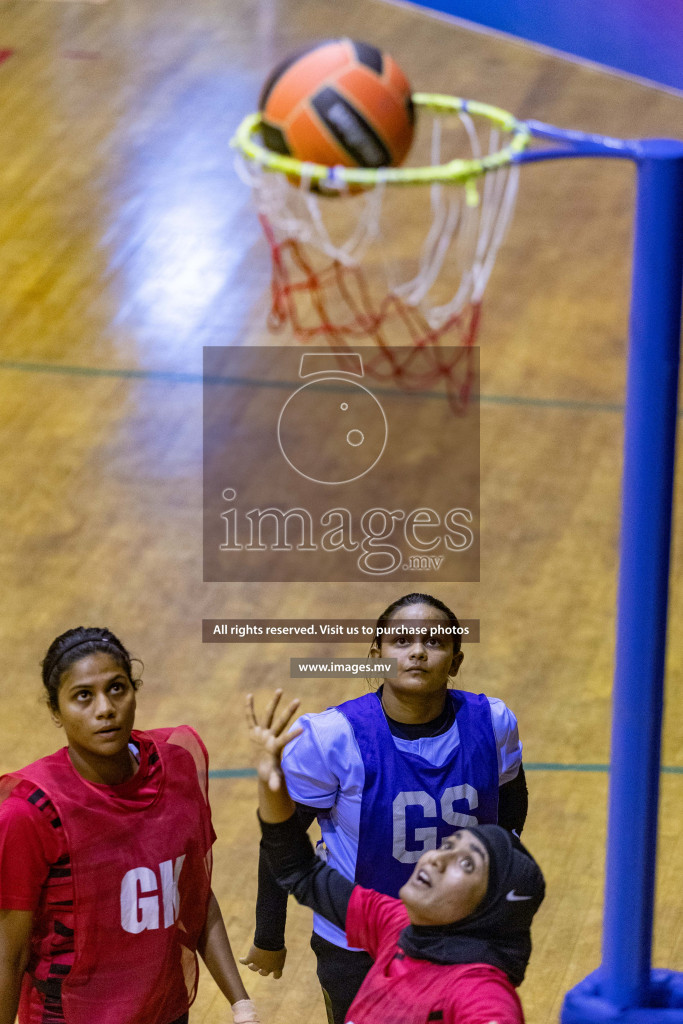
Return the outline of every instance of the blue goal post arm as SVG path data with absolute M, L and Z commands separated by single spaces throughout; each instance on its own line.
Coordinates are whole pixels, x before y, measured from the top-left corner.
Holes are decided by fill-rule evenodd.
M 529 120 L 524 122 L 529 129 L 533 138 L 556 143 L 557 147 L 538 149 L 526 149 L 513 157 L 514 163 L 523 163 L 560 158 L 583 157 L 609 157 L 627 159 L 638 161 L 647 155 L 648 143 L 657 140 L 627 140 L 591 133 L 563 129 L 534 120 Z

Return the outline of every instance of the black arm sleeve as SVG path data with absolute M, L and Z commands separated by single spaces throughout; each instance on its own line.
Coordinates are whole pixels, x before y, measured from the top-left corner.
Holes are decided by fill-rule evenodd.
M 271 869 L 264 848 L 263 839 L 260 844 L 258 870 L 258 887 L 256 905 L 256 926 L 254 938 L 254 944 L 257 948 L 270 951 L 279 951 L 285 946 L 285 930 L 287 910 L 287 892 L 279 886 Z M 296 804 L 296 814 L 303 830 L 306 831 L 316 817 L 318 810 L 301 804 Z
M 261 822 L 262 836 L 262 847 L 278 884 L 292 893 L 298 901 L 325 917 L 338 927 L 345 929 L 346 913 L 354 884 L 334 869 L 329 867 L 315 855 L 309 839 L 295 814 L 286 821 L 276 824 Z
M 498 824 L 510 831 L 514 831 L 517 835 L 521 834 L 526 819 L 528 808 L 528 792 L 523 765 L 520 765 L 519 771 L 516 777 L 499 788 Z

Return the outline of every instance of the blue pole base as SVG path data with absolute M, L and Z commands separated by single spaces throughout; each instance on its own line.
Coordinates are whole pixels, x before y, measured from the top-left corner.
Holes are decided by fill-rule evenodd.
M 561 1024 L 683 1024 L 683 973 L 660 969 L 651 970 L 647 1006 L 621 1008 L 606 1000 L 602 994 L 602 972 L 598 968 L 566 994 L 560 1016 Z

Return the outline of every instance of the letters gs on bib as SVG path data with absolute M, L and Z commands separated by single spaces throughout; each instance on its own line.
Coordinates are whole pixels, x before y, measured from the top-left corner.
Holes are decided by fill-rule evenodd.
M 129 870 L 122 879 L 120 897 L 121 923 L 124 930 L 133 934 L 162 927 L 167 928 L 173 925 L 177 919 L 179 910 L 179 879 L 185 857 L 184 853 L 175 860 L 166 860 L 158 865 L 158 872 L 148 867 L 139 867 Z
M 477 809 L 479 803 L 477 790 L 468 783 L 447 787 L 441 797 L 439 810 L 435 799 L 424 791 L 401 791 L 393 801 L 393 857 L 402 863 L 415 863 L 426 850 L 435 849 L 439 844 L 439 827 L 444 834 L 450 834 L 456 829 L 478 824 L 478 818 L 474 815 L 454 810 L 454 804 L 463 801 L 471 812 Z

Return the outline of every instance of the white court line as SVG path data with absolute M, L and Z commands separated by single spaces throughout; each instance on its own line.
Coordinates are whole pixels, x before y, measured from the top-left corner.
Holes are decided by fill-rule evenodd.
M 45 0 L 45 2 L 56 2 L 79 3 L 102 4 L 109 2 L 109 0 Z

